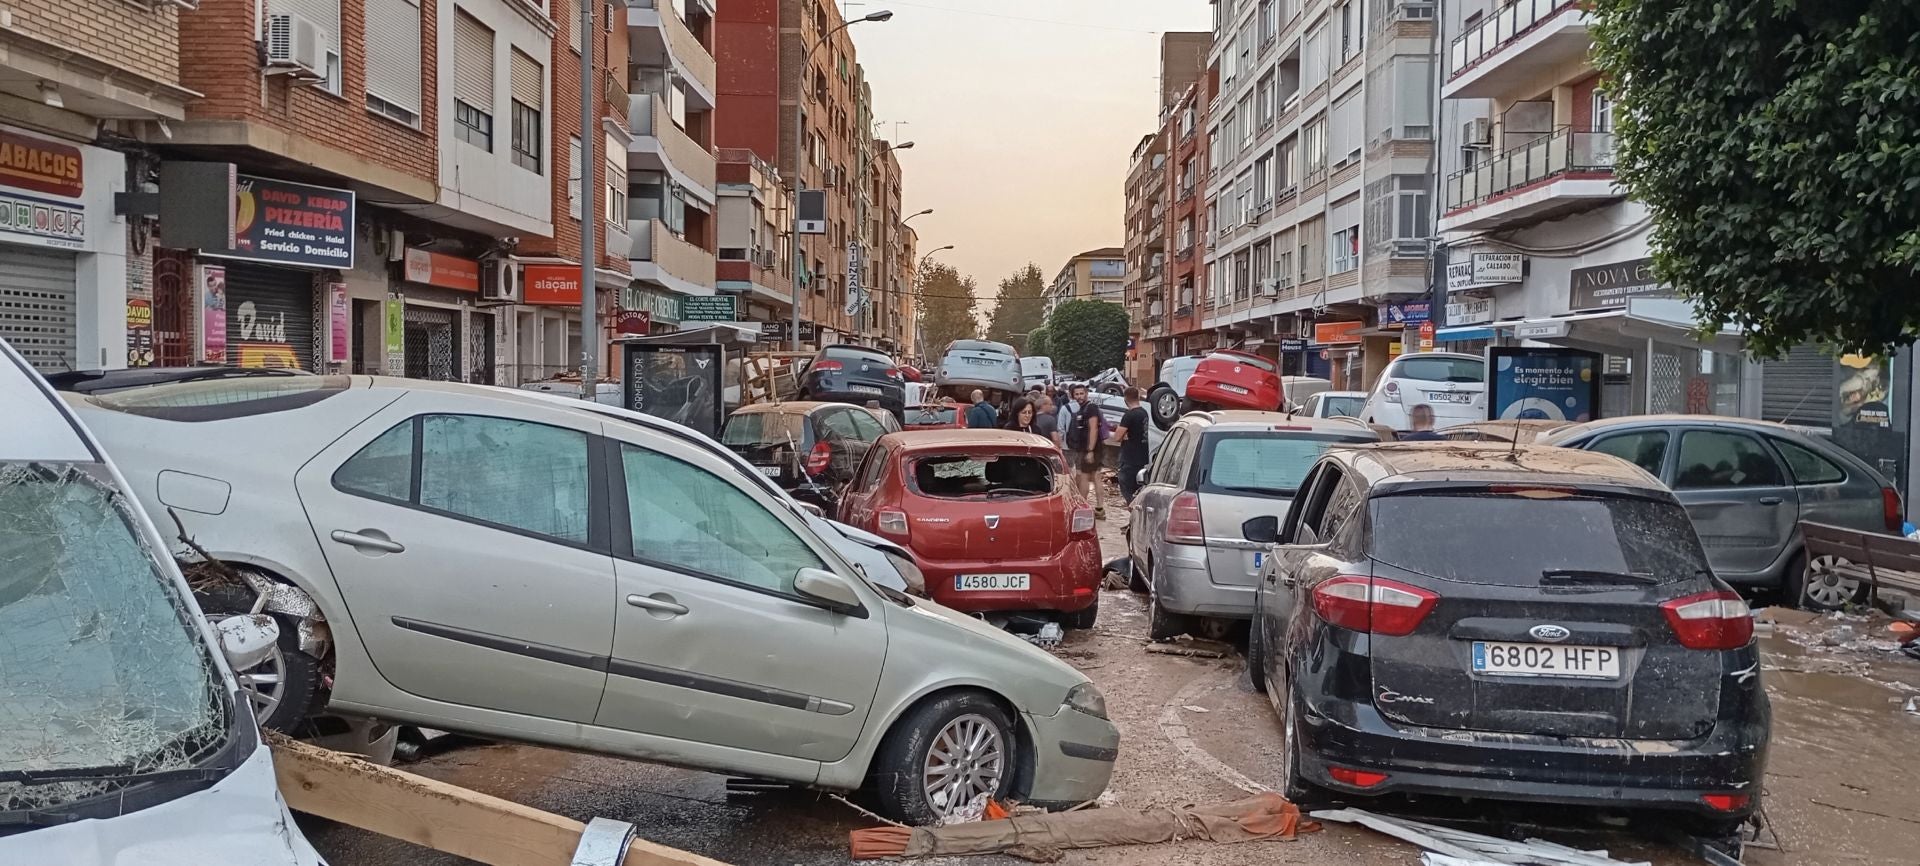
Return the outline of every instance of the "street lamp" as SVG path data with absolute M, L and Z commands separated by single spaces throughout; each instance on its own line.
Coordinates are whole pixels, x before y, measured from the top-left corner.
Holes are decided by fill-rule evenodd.
M 915 218 L 920 216 L 929 215 L 934 213 L 934 209 L 929 208 L 918 212 L 903 219 L 900 223 L 903 225 Z
M 930 258 L 939 253 L 956 249 L 956 245 L 946 245 L 927 252 L 920 260 L 918 269 L 924 271 L 927 262 Z
M 797 259 L 793 270 L 790 350 L 800 352 L 801 269 L 804 265 L 804 256 L 801 251 L 800 232 L 799 193 L 803 190 L 801 153 L 805 146 L 804 111 L 806 89 L 812 69 L 811 62 L 819 47 L 841 31 L 857 23 L 889 21 L 894 13 L 889 10 L 881 10 L 856 19 L 844 22 L 826 33 L 808 49 L 796 79 L 795 136 L 793 151 L 794 206 L 790 228 L 792 253 Z

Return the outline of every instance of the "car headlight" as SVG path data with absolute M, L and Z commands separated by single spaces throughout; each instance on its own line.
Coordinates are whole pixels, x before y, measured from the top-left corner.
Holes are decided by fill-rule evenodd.
M 911 559 L 891 552 L 884 552 L 888 561 L 900 574 L 907 586 L 910 594 L 924 598 L 928 597 L 924 574 Z
M 1104 696 L 1093 683 L 1087 682 L 1079 685 L 1070 690 L 1063 703 L 1068 707 L 1103 720 L 1108 718 Z

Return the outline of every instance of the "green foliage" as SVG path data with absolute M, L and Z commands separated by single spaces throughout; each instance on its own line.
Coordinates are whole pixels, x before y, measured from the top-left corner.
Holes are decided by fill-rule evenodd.
M 928 353 L 938 354 L 953 340 L 977 337 L 978 323 L 975 317 L 977 301 L 975 280 L 965 277 L 949 265 L 934 263 L 923 271 L 917 303 L 920 324 Z
M 1696 302 L 1704 327 L 1743 326 L 1751 351 L 1772 356 L 1802 341 L 1821 340 L 1845 350 L 1879 354 L 1920 337 L 1920 304 L 1913 301 L 1920 268 L 1920 3 L 1904 0 L 1593 0 L 1595 55 L 1618 106 L 1615 155 L 1621 181 L 1654 212 L 1653 246 L 1656 274 Z
M 1026 355 L 1042 355 L 1030 349 L 1029 337 L 1020 337 L 1014 335 L 1028 334 L 1043 326 L 1046 313 L 1044 296 L 1046 285 L 1040 269 L 1032 262 L 999 283 L 998 300 L 991 314 L 986 339 L 1009 343 Z
M 1129 316 L 1122 305 L 1094 300 L 1072 300 L 1060 303 L 1046 320 L 1047 348 L 1056 370 L 1083 377 L 1092 376 L 1110 367 L 1123 366 L 1131 327 Z
M 1039 325 L 1029 332 L 1025 342 L 1025 348 L 1021 350 L 1022 356 L 1039 357 L 1049 356 L 1050 348 L 1050 335 L 1045 325 Z

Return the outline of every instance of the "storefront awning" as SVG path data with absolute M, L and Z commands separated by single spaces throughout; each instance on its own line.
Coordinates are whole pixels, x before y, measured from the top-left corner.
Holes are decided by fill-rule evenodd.
M 1648 341 L 1705 349 L 1720 353 L 1737 354 L 1744 350 L 1744 337 L 1738 329 L 1726 329 L 1703 340 L 1696 332 L 1692 305 L 1680 299 L 1631 299 L 1625 308 L 1501 323 L 1496 327 L 1509 328 L 1516 338 L 1601 351 L 1614 351 L 1638 347 Z
M 1495 328 L 1490 325 L 1474 325 L 1451 328 L 1438 329 L 1433 336 L 1436 341 L 1447 342 L 1457 342 L 1479 340 L 1492 340 L 1496 334 Z
M 637 336 L 624 338 L 615 342 L 655 346 L 681 346 L 718 344 L 732 348 L 741 348 L 758 344 L 761 330 L 756 326 L 731 323 L 713 323 L 702 327 L 656 336 L 641 337 Z

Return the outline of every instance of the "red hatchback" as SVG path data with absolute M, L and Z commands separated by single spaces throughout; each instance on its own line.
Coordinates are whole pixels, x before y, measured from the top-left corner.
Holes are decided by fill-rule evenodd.
M 1230 350 L 1217 350 L 1208 354 L 1196 367 L 1187 385 L 1186 399 L 1197 407 L 1274 411 L 1282 409 L 1282 384 L 1275 361 L 1253 354 Z
M 1073 491 L 1060 453 L 1043 437 L 1003 430 L 939 430 L 892 433 L 875 442 L 843 497 L 838 519 L 908 546 L 924 576 L 929 595 L 939 603 L 962 612 L 1041 611 L 1061 613 L 1068 628 L 1091 628 L 1097 619 L 1101 564 L 1093 508 Z

